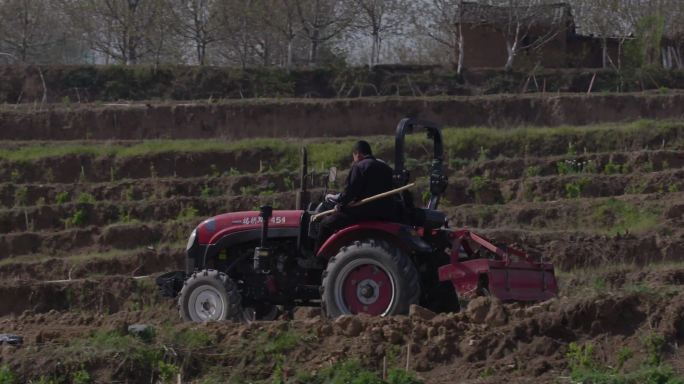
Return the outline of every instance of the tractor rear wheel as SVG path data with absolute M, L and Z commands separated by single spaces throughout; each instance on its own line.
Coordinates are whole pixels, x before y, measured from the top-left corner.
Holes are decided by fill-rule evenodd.
M 398 248 L 393 247 L 384 242 L 370 241 L 363 242 L 357 241 L 353 245 L 342 248 L 337 255 L 331 258 L 323 274 L 322 289 L 322 308 L 332 318 L 347 314 L 367 313 L 371 315 L 383 316 L 408 313 L 410 305 L 418 303 L 420 296 L 420 285 L 418 273 L 412 261 Z
M 224 273 L 214 270 L 204 270 L 192 274 L 185 282 L 179 296 L 178 302 L 180 315 L 184 320 L 198 322 L 229 320 L 240 320 L 242 312 L 241 296 L 232 280 Z

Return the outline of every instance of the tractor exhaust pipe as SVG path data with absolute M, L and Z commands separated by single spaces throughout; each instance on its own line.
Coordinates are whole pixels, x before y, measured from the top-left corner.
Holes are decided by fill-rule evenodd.
M 271 257 L 270 249 L 267 247 L 268 229 L 269 222 L 272 215 L 272 206 L 265 205 L 260 208 L 260 217 L 262 221 L 261 233 L 260 246 L 255 248 L 255 251 L 253 259 L 253 266 L 256 273 L 266 274 L 270 273 Z

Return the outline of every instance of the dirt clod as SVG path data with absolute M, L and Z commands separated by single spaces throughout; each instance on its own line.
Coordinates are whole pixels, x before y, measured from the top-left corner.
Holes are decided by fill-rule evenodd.
M 426 321 L 432 320 L 436 315 L 433 311 L 415 304 L 412 304 L 409 309 L 409 317 L 412 319 L 416 319 Z

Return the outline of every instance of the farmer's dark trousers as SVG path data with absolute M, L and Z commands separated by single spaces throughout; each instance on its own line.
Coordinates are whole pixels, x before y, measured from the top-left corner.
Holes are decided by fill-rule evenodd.
M 329 237 L 339 230 L 357 223 L 359 219 L 353 216 L 343 212 L 336 212 L 322 219 L 320 224 L 318 236 L 316 242 L 316 250 L 317 252 L 320 248 Z

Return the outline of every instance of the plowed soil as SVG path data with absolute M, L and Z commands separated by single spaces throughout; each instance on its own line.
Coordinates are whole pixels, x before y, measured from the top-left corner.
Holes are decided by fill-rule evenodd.
M 93 147 L 127 147 L 140 142 L 1 142 L 0 149 L 0 332 L 24 336 L 22 346 L 0 345 L 0 377 L 9 371 L 20 382 L 47 380 L 74 382 L 86 372 L 91 382 L 178 382 L 246 382 L 322 383 L 341 371 L 360 378 L 366 370 L 380 377 L 385 366 L 391 376 L 406 371 L 425 383 L 539 383 L 592 382 L 585 377 L 614 378 L 617 383 L 639 383 L 656 373 L 673 380 L 684 375 L 684 361 L 680 347 L 684 340 L 684 124 L 674 121 L 660 131 L 657 121 L 615 132 L 620 138 L 595 144 L 596 131 L 541 130 L 521 132 L 517 139 L 470 148 L 455 140 L 446 142 L 450 184 L 440 209 L 448 214 L 451 226 L 469 228 L 501 243 L 516 243 L 535 256 L 555 263 L 561 292 L 558 298 L 538 304 L 501 303 L 485 297 L 462 303 L 462 312 L 435 314 L 416 306 L 408 317 L 373 318 L 362 316 L 323 320 L 317 308 L 285 310 L 274 322 L 183 324 L 178 317 L 174 302 L 158 295 L 153 278 L 164 272 L 184 268 L 184 243 L 191 230 L 204 218 L 227 211 L 250 210 L 266 203 L 282 209 L 293 208 L 298 179 L 291 148 L 285 146 L 201 151 L 161 150 L 127 156 L 115 151 L 99 153 Z M 426 187 L 427 148 L 421 141 L 408 143 L 417 201 Z M 152 325 L 154 333 L 136 337 L 128 333 L 129 324 Z M 378 156 L 391 160 L 391 146 L 379 146 Z M 320 183 L 307 180 L 315 198 L 322 192 Z M 349 162 L 346 157 L 337 164 L 343 179 Z M 326 145 L 327 139 L 310 139 L 307 143 Z

